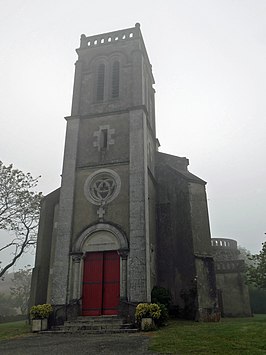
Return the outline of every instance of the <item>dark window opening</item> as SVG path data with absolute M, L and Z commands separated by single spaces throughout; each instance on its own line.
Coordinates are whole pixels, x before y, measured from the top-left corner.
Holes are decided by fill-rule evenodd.
M 98 68 L 97 83 L 97 101 L 103 101 L 104 97 L 104 80 L 105 68 L 104 64 L 100 64 Z
M 100 135 L 100 147 L 102 150 L 107 149 L 107 145 L 108 131 L 107 129 L 102 129 Z
M 116 98 L 119 97 L 119 66 L 120 66 L 118 61 L 116 61 L 113 63 L 112 72 L 112 98 Z

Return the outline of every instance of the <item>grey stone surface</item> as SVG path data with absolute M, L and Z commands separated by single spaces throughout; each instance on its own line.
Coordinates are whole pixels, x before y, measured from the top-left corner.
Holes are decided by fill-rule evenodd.
M 51 257 L 51 251 L 53 247 L 54 241 L 54 225 L 57 219 L 57 210 L 58 202 L 60 194 L 60 188 L 47 195 L 46 197 L 42 202 L 42 212 L 39 224 L 38 242 L 36 252 L 36 257 L 35 266 L 33 270 L 32 279 L 32 285 L 29 306 L 31 306 L 37 303 L 38 304 L 46 303 L 47 296 L 47 292 L 49 276 L 49 268 Z M 38 284 L 38 280 L 42 280 L 42 282 Z
M 215 300 L 215 289 L 216 291 L 214 268 L 211 255 L 210 233 L 204 181 L 196 177 L 187 170 L 188 160 L 184 158 L 173 157 L 166 154 L 157 153 L 156 175 L 157 185 L 157 255 L 158 284 L 170 290 L 172 297 L 173 304 L 178 305 L 180 311 L 186 313 L 186 317 L 194 317 L 196 312 L 201 315 L 201 309 L 214 309 Z
M 251 311 L 248 286 L 245 281 L 245 263 L 241 258 L 240 253 L 237 247 L 237 241 L 231 239 L 219 238 L 213 238 L 211 242 L 213 251 L 216 269 L 216 277 L 219 300 L 219 306 L 223 315 L 227 317 L 237 317 L 250 316 L 252 315 Z
M 79 126 L 79 118 L 68 119 L 64 157 L 62 180 L 61 191 L 60 189 L 59 212 L 58 228 L 55 246 L 54 257 L 54 263 L 50 267 L 52 268 L 51 289 L 51 298 L 47 301 L 53 304 L 64 304 L 68 301 L 67 296 L 68 291 L 67 287 L 68 281 L 68 272 L 69 256 L 71 237 L 74 200 L 75 180 L 76 159 L 77 153 L 78 136 Z
M 35 355 L 40 354 L 44 355 L 48 354 L 61 355 L 85 354 L 94 355 L 129 355 L 133 354 L 146 355 L 154 355 L 156 354 L 148 350 L 149 338 L 141 333 L 136 334 L 117 334 L 108 335 L 102 334 L 98 335 L 86 334 L 82 335 L 72 334 L 38 334 L 0 342 L 0 353 L 4 355 Z
M 130 242 L 129 265 L 129 300 L 133 302 L 146 301 L 150 301 L 150 295 L 149 258 L 147 254 L 149 250 L 148 212 L 147 205 L 148 198 L 147 169 L 147 158 L 145 128 L 145 116 L 143 110 L 137 110 L 130 113 L 130 159 L 129 182 L 129 204 L 130 216 L 129 220 L 130 228 Z

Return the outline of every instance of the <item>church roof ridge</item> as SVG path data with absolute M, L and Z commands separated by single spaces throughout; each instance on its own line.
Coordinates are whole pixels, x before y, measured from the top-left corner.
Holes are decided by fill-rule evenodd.
M 176 173 L 180 174 L 181 175 L 187 179 L 192 182 L 196 182 L 203 185 L 207 184 L 206 181 L 205 181 L 197 176 L 188 171 L 180 170 L 175 167 L 171 166 L 168 164 L 166 164 L 168 168 Z
M 175 155 L 163 152 L 159 152 L 158 151 L 159 155 L 163 156 L 167 156 L 174 159 L 187 160 L 185 161 L 189 162 L 189 159 L 185 157 L 182 157 Z

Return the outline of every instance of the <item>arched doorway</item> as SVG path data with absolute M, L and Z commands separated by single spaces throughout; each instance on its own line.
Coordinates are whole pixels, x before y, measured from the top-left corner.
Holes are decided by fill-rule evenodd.
M 73 290 L 78 296 L 79 292 L 82 303 L 82 315 L 87 316 L 112 315 L 118 314 L 118 309 L 121 298 L 127 298 L 127 266 L 128 244 L 127 239 L 123 233 L 115 227 L 106 223 L 100 223 L 86 229 L 76 241 L 74 250 L 71 254 L 73 260 L 80 260 L 78 266 L 76 261 L 73 265 Z

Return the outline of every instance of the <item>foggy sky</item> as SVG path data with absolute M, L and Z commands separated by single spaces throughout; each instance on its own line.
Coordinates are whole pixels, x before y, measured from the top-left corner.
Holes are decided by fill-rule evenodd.
M 8 1 L 0 0 L 0 96 L 1 100 L 0 111 L 1 122 L 0 159 L 6 164 L 12 163 L 18 168 L 35 176 L 42 175 L 38 188 L 46 194 L 58 187 L 60 183 L 66 123 L 64 117 L 70 115 L 75 62 L 78 58 L 74 50 L 79 47 L 80 34 L 90 35 L 132 27 L 139 21 L 155 77 L 157 136 L 161 144 L 160 151 L 189 158 L 190 162 L 189 170 L 208 182 L 207 189 L 212 237 L 234 238 L 241 245 L 256 253 L 264 240 L 266 204 L 265 180 L 266 172 L 265 156 L 266 146 L 265 127 L 266 105 L 265 101 L 266 87 L 266 2 L 262 0 L 205 0 L 131 1 L 112 1 L 58 0 L 18 0 Z

